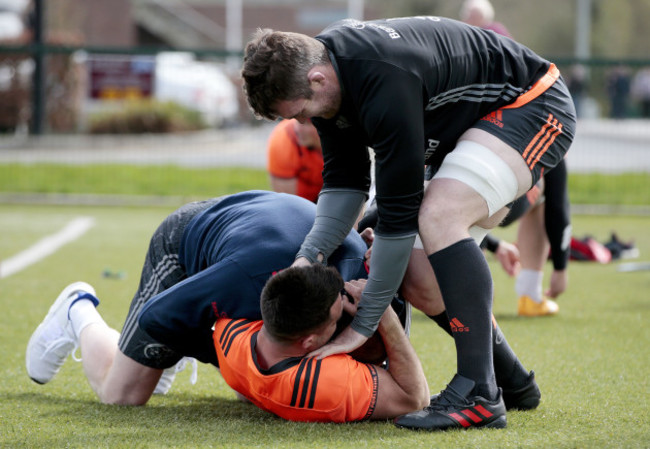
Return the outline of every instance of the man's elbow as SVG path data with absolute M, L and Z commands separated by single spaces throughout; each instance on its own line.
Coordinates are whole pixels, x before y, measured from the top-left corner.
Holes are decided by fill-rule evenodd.
M 416 410 L 420 410 L 430 405 L 430 392 L 426 380 L 424 380 L 418 393 L 411 395 L 412 407 Z
M 424 391 L 422 395 L 418 395 L 418 400 L 416 405 L 415 403 L 415 408 L 416 410 L 420 410 L 430 405 L 430 396 L 429 391 L 427 388 L 425 393 Z
M 412 412 L 421 410 L 430 405 L 430 397 L 428 394 L 428 389 L 426 389 L 426 395 L 424 390 L 417 393 L 409 394 L 404 397 L 399 408 L 399 413 L 397 413 L 397 416 Z

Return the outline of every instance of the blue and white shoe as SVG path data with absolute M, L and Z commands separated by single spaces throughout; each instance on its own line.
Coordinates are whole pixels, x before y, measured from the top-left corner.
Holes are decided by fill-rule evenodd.
M 76 282 L 68 286 L 63 290 L 49 310 L 45 318 L 30 337 L 26 352 L 26 366 L 29 377 L 35 382 L 41 384 L 47 383 L 56 375 L 67 358 L 78 346 L 78 338 L 74 333 L 69 317 L 69 310 L 72 304 L 81 299 L 90 299 L 96 307 L 100 303 L 96 297 L 94 288 L 85 282 Z

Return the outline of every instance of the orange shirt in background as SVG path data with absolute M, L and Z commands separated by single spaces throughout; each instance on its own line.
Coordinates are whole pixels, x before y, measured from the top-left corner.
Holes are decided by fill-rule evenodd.
M 289 179 L 297 178 L 297 189 L 296 194 L 315 203 L 323 184 L 322 176 L 323 164 L 322 153 L 319 148 L 308 148 L 299 144 L 294 128 L 294 119 L 284 120 L 277 125 L 269 137 L 268 148 L 267 169 L 272 176 Z

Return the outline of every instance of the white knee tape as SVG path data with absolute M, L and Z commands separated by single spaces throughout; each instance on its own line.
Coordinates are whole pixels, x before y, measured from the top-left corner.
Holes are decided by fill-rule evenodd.
M 486 147 L 475 142 L 465 140 L 458 143 L 455 149 L 445 157 L 441 166 L 433 178 L 448 178 L 455 179 L 471 187 L 486 200 L 490 217 L 516 198 L 518 186 L 516 176 L 510 167 L 498 156 Z
M 475 225 L 469 228 L 469 233 L 472 238 L 473 238 L 477 245 L 480 245 L 483 240 L 487 234 L 488 234 L 489 230 Z

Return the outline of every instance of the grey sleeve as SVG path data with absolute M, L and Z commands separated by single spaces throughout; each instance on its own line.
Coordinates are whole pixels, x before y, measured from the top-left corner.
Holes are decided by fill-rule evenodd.
M 296 257 L 304 257 L 313 263 L 317 261 L 318 254 L 322 253 L 324 258 L 322 263 L 326 263 L 329 256 L 343 241 L 353 227 L 367 197 L 366 192 L 356 190 L 330 189 L 321 192 L 318 199 L 315 222 L 305 239 Z
M 382 315 L 390 303 L 401 283 L 408 264 L 416 234 L 406 236 L 392 237 L 376 235 L 373 243 L 369 277 L 361 299 L 357 313 L 351 325 L 354 330 L 367 337 L 371 336 L 377 328 Z

